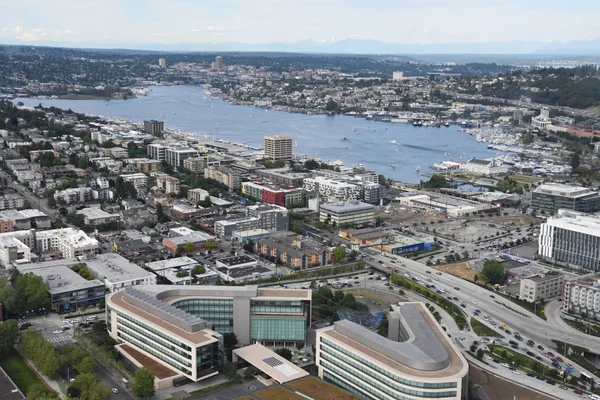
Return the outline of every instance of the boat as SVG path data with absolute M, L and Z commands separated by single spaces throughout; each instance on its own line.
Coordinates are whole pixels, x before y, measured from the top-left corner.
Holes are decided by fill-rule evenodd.
M 449 122 L 445 122 L 444 125 L 445 127 L 449 127 L 450 126 Z
M 389 142 L 392 144 L 397 144 L 397 141 L 395 140 L 390 140 Z
M 420 171 L 420 167 L 418 165 L 416 168 L 416 171 Z
M 392 163 L 391 166 L 392 168 L 396 168 L 396 164 Z
M 344 136 L 343 135 L 342 140 L 346 140 L 348 139 Z

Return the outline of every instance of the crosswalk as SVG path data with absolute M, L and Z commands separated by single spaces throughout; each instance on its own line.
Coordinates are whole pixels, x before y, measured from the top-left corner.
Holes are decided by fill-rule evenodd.
M 64 341 L 72 339 L 72 336 L 70 335 L 59 335 L 61 336 L 57 336 L 46 339 L 47 341 L 52 343 Z

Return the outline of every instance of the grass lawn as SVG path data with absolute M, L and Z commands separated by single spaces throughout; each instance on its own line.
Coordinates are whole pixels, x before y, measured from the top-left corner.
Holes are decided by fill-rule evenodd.
M 240 397 L 233 399 L 236 400 L 256 400 L 250 396 L 246 396 L 248 395 Z
M 316 400 L 359 400 L 357 397 L 341 389 L 319 380 L 313 377 L 308 377 L 306 378 L 292 382 L 286 385 L 288 387 L 312 398 Z
M 296 394 L 289 390 L 285 388 L 280 386 L 276 386 L 253 393 L 254 396 L 262 400 L 278 400 L 282 399 L 291 400 L 305 400 L 305 398 Z
M 504 336 L 497 332 L 493 329 L 490 328 L 479 321 L 472 317 L 470 320 L 470 323 L 473 330 L 477 335 L 481 336 L 496 337 L 503 338 Z
M 40 383 L 44 386 L 44 383 L 28 365 L 16 350 L 14 350 L 4 357 L 0 358 L 0 366 L 4 370 L 17 386 L 23 394 L 26 394 L 30 387 L 36 383 Z

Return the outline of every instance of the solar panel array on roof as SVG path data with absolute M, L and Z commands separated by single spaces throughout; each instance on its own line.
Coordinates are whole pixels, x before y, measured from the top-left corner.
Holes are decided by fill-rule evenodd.
M 282 362 L 274 357 L 269 357 L 262 360 L 264 362 L 281 373 L 288 377 L 297 374 L 297 373 L 298 372 L 288 365 Z
M 174 325 L 189 332 L 196 332 L 209 327 L 207 321 L 189 313 L 174 307 L 162 301 L 151 295 L 134 288 L 129 288 L 125 289 L 124 296 L 125 300 L 141 309 Z

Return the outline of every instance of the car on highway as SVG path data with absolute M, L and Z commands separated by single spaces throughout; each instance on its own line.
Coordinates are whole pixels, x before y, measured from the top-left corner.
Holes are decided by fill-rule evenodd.
M 526 375 L 530 377 L 534 377 L 536 375 L 531 372 L 527 372 Z
M 466 304 L 465 303 L 461 303 L 460 305 L 462 308 L 466 308 Z
M 54 329 L 53 334 L 60 334 L 64 332 L 61 330 L 55 330 Z
M 554 357 L 554 354 L 552 352 L 548 352 L 547 355 L 550 357 Z
M 537 347 L 538 349 L 543 351 L 544 349 L 545 348 L 541 345 L 538 345 Z
M 550 379 L 546 380 L 546 384 L 547 383 L 551 385 L 556 385 L 556 382 Z
M 458 290 L 457 291 L 461 289 L 458 287 L 454 287 L 454 290 Z
M 504 367 L 509 368 L 510 368 L 509 364 L 505 363 L 500 364 Z
M 511 332 L 508 328 L 507 330 L 506 328 L 505 333 L 510 335 L 511 333 Z
M 520 375 L 521 373 L 519 370 L 515 369 L 513 369 L 512 372 L 517 375 Z
M 580 389 L 574 389 L 573 393 L 574 391 L 574 393 L 579 395 L 583 394 L 583 391 Z
M 565 361 L 560 357 L 556 357 L 556 359 L 557 361 L 562 363 L 563 362 Z
M 473 299 L 472 302 L 473 304 L 477 304 L 477 300 Z
M 431 271 L 429 270 L 424 271 L 429 274 L 431 274 Z

